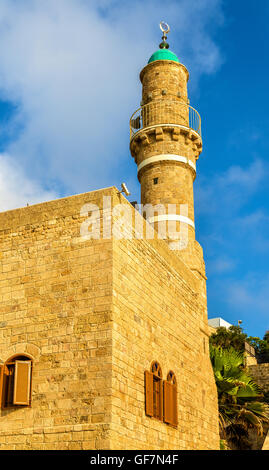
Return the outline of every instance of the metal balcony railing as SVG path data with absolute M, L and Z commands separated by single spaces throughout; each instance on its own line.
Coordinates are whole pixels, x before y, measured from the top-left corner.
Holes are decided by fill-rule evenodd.
M 201 119 L 199 113 L 192 107 L 180 101 L 159 100 L 157 101 L 153 101 L 141 107 L 134 112 L 130 120 L 130 140 L 139 131 L 144 128 L 157 125 L 165 124 L 180 125 L 191 128 L 201 136 Z

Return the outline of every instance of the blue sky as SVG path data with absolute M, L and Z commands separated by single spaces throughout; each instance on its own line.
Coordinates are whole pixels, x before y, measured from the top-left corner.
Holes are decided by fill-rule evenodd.
M 202 119 L 203 151 L 198 162 L 195 190 L 196 237 L 203 247 L 208 279 L 208 317 L 220 316 L 234 325 L 240 319 L 245 332 L 249 335 L 262 337 L 269 326 L 269 200 L 268 196 L 269 112 L 268 77 L 269 73 L 268 38 L 269 0 L 170 0 L 137 0 L 132 2 L 108 0 L 1 0 L 0 7 L 0 211 L 113 185 L 119 186 L 124 180 L 131 191 L 130 201 L 140 199 L 135 165 L 129 153 L 129 117 L 139 107 L 141 90 L 139 72 L 160 43 L 159 20 L 166 20 L 172 29 L 169 38 L 170 47 L 190 71 L 189 94 L 191 105 L 199 111 Z

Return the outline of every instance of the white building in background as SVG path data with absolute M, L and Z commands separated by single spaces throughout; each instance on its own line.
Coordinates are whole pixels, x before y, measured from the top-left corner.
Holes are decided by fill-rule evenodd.
M 215 318 L 209 319 L 208 320 L 208 325 L 214 328 L 224 327 L 228 329 L 228 328 L 233 325 L 229 323 L 220 317 Z

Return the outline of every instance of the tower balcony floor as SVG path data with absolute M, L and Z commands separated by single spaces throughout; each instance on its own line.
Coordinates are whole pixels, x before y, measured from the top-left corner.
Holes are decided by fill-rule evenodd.
M 137 109 L 132 115 L 130 119 L 130 141 L 140 131 L 152 127 L 164 125 L 172 125 L 184 128 L 189 128 L 196 132 L 201 138 L 201 119 L 199 113 L 191 106 L 181 101 L 168 100 L 155 100 L 144 105 Z

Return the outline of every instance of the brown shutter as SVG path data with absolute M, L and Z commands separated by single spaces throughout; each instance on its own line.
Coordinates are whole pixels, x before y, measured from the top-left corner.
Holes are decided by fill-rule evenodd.
M 173 425 L 176 426 L 177 426 L 178 422 L 178 418 L 177 401 L 177 386 L 175 383 L 173 386 Z
M 3 365 L 1 374 L 2 374 L 1 380 L 2 384 L 1 388 L 2 392 L 1 401 L 1 408 L 3 408 L 6 406 L 8 397 L 8 391 L 9 375 L 9 371 L 6 365 Z
M 30 401 L 31 376 L 31 361 L 21 361 L 17 360 L 15 363 L 15 372 L 14 387 L 13 404 L 20 405 L 29 405 Z
M 164 404 L 164 421 L 169 424 L 173 424 L 173 408 L 172 404 L 173 398 L 173 385 L 170 383 L 166 381 L 163 382 Z
M 4 365 L 1 364 L 0 367 L 0 407 L 2 407 L 3 391 L 3 377 L 4 369 Z
M 176 385 L 166 381 L 164 381 L 164 420 L 165 422 L 174 426 L 177 426 L 178 422 L 177 415 L 177 387 Z
M 153 375 L 151 372 L 145 371 L 145 414 L 152 417 L 153 415 Z
M 163 410 L 164 406 L 163 408 L 163 382 L 160 378 L 159 382 L 160 398 L 160 415 L 159 419 L 162 420 L 163 420 L 164 413 Z

